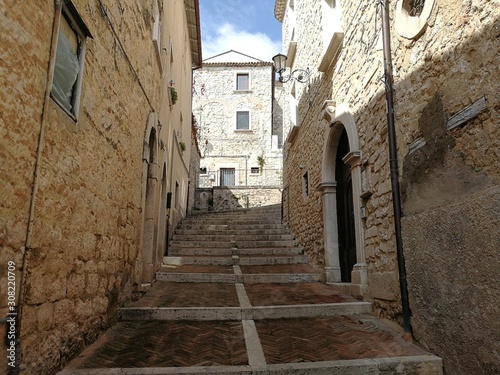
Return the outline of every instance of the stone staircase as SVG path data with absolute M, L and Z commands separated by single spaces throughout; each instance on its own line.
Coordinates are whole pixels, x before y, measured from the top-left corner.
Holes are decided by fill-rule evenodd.
M 287 227 L 281 223 L 279 205 L 231 212 L 197 214 L 183 221 L 176 231 L 154 285 L 138 302 L 121 310 L 121 320 L 63 370 L 60 374 L 340 374 L 356 375 L 361 374 L 442 374 L 442 360 L 403 340 L 401 331 L 371 316 L 371 304 L 340 293 L 333 287 L 322 282 L 322 272 L 307 263 L 307 258 Z

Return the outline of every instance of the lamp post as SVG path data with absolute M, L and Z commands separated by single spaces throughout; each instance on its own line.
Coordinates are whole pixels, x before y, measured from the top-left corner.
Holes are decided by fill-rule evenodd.
M 301 83 L 309 83 L 310 77 L 310 72 L 309 68 L 305 69 L 296 69 L 290 72 L 288 75 L 284 74 L 286 71 L 286 65 L 287 56 L 281 54 L 277 54 L 272 58 L 274 66 L 276 73 L 278 73 L 280 82 L 285 83 L 293 79 Z

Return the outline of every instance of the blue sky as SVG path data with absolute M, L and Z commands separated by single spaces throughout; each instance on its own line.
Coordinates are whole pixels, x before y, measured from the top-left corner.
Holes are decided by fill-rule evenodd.
M 200 6 L 200 15 L 203 57 L 205 59 L 232 49 L 269 62 L 273 56 L 281 51 L 281 25 L 274 17 L 274 0 L 199 0 Z

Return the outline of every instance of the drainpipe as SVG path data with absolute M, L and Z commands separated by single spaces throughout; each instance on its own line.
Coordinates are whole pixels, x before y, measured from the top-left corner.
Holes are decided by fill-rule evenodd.
M 391 52 L 389 13 L 388 0 L 379 0 L 377 4 L 381 6 L 382 12 L 382 29 L 385 77 L 385 85 L 387 109 L 388 133 L 390 168 L 392 195 L 396 241 L 399 276 L 403 315 L 403 327 L 408 339 L 412 338 L 411 312 L 409 302 L 406 272 L 401 229 L 401 207 L 398 162 L 395 125 L 394 112 L 393 83 L 393 74 Z

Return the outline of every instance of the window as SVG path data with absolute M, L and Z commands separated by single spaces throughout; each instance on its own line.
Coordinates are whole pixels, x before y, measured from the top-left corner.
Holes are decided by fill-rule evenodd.
M 395 13 L 396 17 L 395 22 L 396 29 L 401 36 L 407 39 L 416 39 L 420 37 L 425 30 L 428 21 L 432 13 L 435 1 L 436 0 L 398 0 Z
M 425 0 L 403 0 L 403 9 L 412 17 L 419 17 L 422 13 L 423 7 L 424 9 Z
M 254 174 L 258 174 L 260 170 L 260 168 L 258 167 L 251 167 L 251 173 Z
M 248 111 L 237 111 L 236 114 L 236 129 L 239 130 L 249 130 L 250 128 L 250 112 Z
M 323 49 L 320 64 L 318 70 L 324 72 L 335 63 L 342 47 L 343 34 L 342 29 L 340 9 L 339 5 L 336 0 L 324 0 L 322 3 L 322 31 Z
M 201 167 L 200 170 L 200 174 L 207 174 L 207 167 Z
M 161 69 L 162 68 L 161 55 L 161 25 L 160 8 L 158 2 L 158 0 L 154 0 L 154 16 L 153 33 L 152 38 L 154 45 L 155 43 L 157 57 L 159 62 L 160 68 Z
M 308 197 L 309 195 L 309 179 L 308 172 L 306 172 L 303 176 L 302 181 L 303 179 L 303 194 L 304 198 Z
M 92 36 L 82 20 L 73 4 L 69 0 L 65 0 L 62 4 L 56 51 L 51 96 L 67 113 L 72 115 L 75 119 L 78 115 L 83 73 L 83 66 L 85 58 L 85 47 L 86 37 L 92 38 Z
M 220 186 L 234 186 L 235 184 L 235 169 L 233 168 L 221 168 L 220 171 Z
M 249 90 L 250 88 L 250 77 L 248 73 L 238 73 L 236 76 L 236 90 Z

